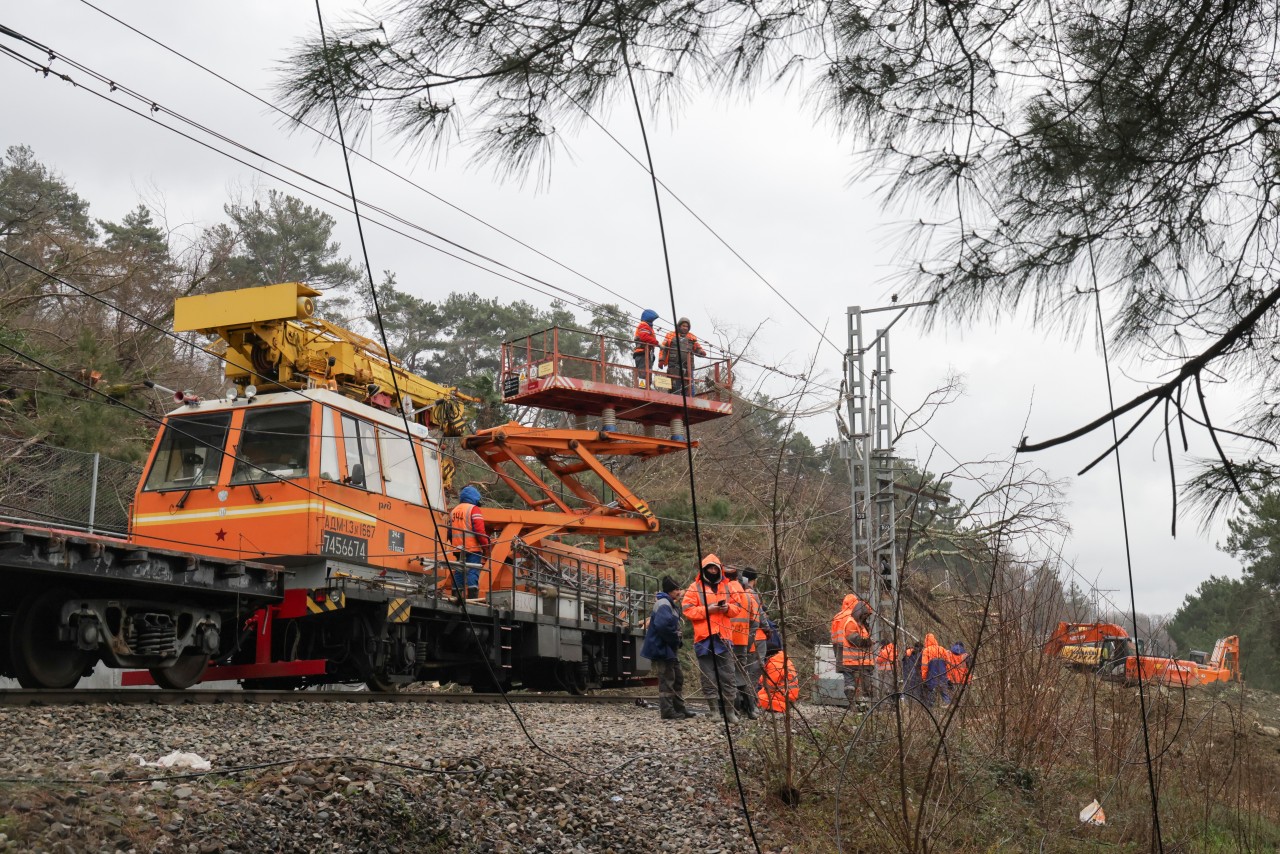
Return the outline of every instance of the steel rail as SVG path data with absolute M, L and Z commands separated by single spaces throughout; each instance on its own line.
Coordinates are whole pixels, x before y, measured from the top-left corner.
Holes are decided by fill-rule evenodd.
M 433 703 L 492 704 L 505 702 L 502 694 L 458 692 L 433 692 L 309 691 L 224 689 L 158 690 L 123 688 L 117 689 L 18 690 L 0 690 L 0 706 L 183 705 L 310 703 Z M 516 703 L 604 705 L 615 704 L 656 705 L 657 696 L 541 694 L 513 693 L 506 694 L 505 700 Z

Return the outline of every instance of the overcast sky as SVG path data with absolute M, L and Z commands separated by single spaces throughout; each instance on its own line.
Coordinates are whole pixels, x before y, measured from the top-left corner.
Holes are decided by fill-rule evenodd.
M 752 100 L 719 100 L 694 91 L 677 112 L 650 123 L 658 175 L 838 346 L 821 343 L 817 333 L 688 214 L 669 201 L 665 208 L 679 314 L 691 317 L 697 335 L 754 335 L 752 360 L 792 372 L 804 371 L 816 352 L 822 383 L 838 387 L 848 305 L 888 305 L 900 264 L 912 250 L 898 240 L 911 211 L 882 211 L 871 184 L 855 181 L 856 148 L 816 121 L 797 92 L 767 92 Z M 143 200 L 173 227 L 208 225 L 223 219 L 222 206 L 230 197 L 278 187 L 334 214 L 344 251 L 360 258 L 353 217 L 166 130 L 175 111 L 300 171 L 338 187 L 347 186 L 340 150 L 305 131 L 289 131 L 279 115 L 76 0 L 6 4 L 1 23 L 148 97 L 163 108 L 157 115 L 118 93 L 112 99 L 144 114 L 134 115 L 91 92 L 108 93 L 84 73 L 63 67 L 82 87 L 39 75 L 0 55 L 0 89 L 6 93 L 6 125 L 0 145 L 26 144 L 77 188 L 97 218 L 117 220 Z M 367 163 L 352 161 L 359 196 L 458 242 L 593 301 L 655 308 L 669 328 L 671 316 L 648 176 L 592 125 L 570 128 L 547 182 L 504 183 L 490 169 L 474 166 L 464 145 L 435 158 L 408 152 L 378 127 L 359 151 L 635 303 L 627 303 Z M 1102 360 L 1091 329 L 1049 334 L 1016 318 L 993 325 L 925 329 L 904 319 L 892 331 L 894 398 L 909 411 L 952 371 L 964 374 L 966 394 L 898 450 L 941 471 L 971 459 L 1006 458 L 1023 433 L 1036 440 L 1066 432 L 1108 409 Z M 299 38 L 317 31 L 312 0 L 202 3 L 102 0 L 95 5 L 270 101 L 281 64 Z M 1143 430 L 1124 449 L 1124 470 L 1138 610 L 1168 614 L 1209 575 L 1239 575 L 1237 563 L 1215 548 L 1223 530 L 1200 531 L 1194 519 L 1181 519 L 1176 542 L 1169 534 L 1171 496 L 1163 446 L 1154 430 Z M 1124 544 L 1115 466 L 1108 462 L 1079 479 L 1073 474 L 1107 446 L 1109 433 L 1024 459 L 1065 481 L 1072 534 L 1057 547 L 1078 572 L 1127 608 Z M 429 300 L 460 290 L 548 306 L 552 297 L 476 269 L 377 226 L 365 226 L 374 271 L 393 270 L 402 288 Z M 1157 378 L 1160 367 L 1129 362 L 1114 366 L 1118 401 Z M 639 154 L 639 132 L 628 102 L 599 117 L 623 143 Z M 830 410 L 807 419 L 801 428 L 817 443 L 835 434 L 835 415 Z M 747 377 L 776 393 L 786 387 L 781 379 L 749 368 Z M 338 23 L 354 5 L 325 1 L 326 24 Z M 1220 418 L 1231 412 L 1229 389 L 1210 389 Z M 837 392 L 822 390 L 804 408 L 836 403 Z M 2 34 L 0 44 L 35 54 Z

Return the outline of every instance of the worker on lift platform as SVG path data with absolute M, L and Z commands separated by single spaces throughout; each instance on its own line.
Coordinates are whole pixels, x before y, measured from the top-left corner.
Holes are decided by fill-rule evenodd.
M 457 559 L 466 569 L 454 571 L 453 588 L 456 595 L 461 595 L 464 589 L 466 598 L 473 599 L 479 597 L 479 577 L 486 553 L 491 545 L 480 508 L 482 500 L 479 490 L 469 484 L 460 491 L 460 503 L 452 509 L 450 521 L 450 539 L 457 552 Z
M 671 393 L 676 394 L 683 394 L 683 382 L 688 382 L 691 389 L 693 376 L 693 356 L 706 356 L 707 354 L 691 331 L 691 324 L 688 318 L 682 317 L 678 321 L 676 330 L 668 333 L 665 338 L 659 358 L 659 367 L 664 367 L 672 382 Z
M 660 343 L 652 326 L 653 321 L 658 318 L 658 313 L 651 309 L 645 309 L 642 313 L 640 322 L 637 326 L 634 335 L 634 348 L 633 353 L 637 374 L 637 385 L 641 388 L 647 388 L 649 384 L 648 377 L 653 364 L 655 348 L 659 347 Z

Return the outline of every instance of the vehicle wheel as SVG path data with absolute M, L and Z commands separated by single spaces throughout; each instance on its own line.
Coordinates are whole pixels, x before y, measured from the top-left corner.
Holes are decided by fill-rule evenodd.
M 10 649 L 12 669 L 20 685 L 27 689 L 65 689 L 74 687 L 98 659 L 96 652 L 83 651 L 73 644 L 57 640 L 57 627 L 63 604 L 74 595 L 71 591 L 56 588 L 28 596 L 18 608 L 10 629 Z
M 372 674 L 365 681 L 366 685 L 371 691 L 389 693 L 400 692 L 403 683 L 389 681 L 385 674 Z
M 209 664 L 209 658 L 208 654 L 187 652 L 181 655 L 175 663 L 166 667 L 151 668 L 149 672 L 157 684 L 162 688 L 173 690 L 183 690 L 199 682 Z

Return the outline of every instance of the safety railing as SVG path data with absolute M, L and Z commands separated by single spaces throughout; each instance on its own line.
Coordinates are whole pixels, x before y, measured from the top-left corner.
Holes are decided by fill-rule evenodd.
M 91 453 L 71 450 L 14 438 L 0 437 L 0 520 L 117 535 L 127 534 L 130 503 L 142 473 L 142 465 Z
M 522 383 L 554 376 L 614 385 L 636 386 L 679 394 L 679 370 L 674 363 L 664 369 L 656 367 L 661 348 L 653 348 L 651 366 L 636 366 L 633 341 L 565 327 L 552 327 L 503 344 L 502 352 L 502 380 L 504 398 L 513 396 Z M 733 384 L 732 364 L 729 358 L 708 358 L 689 354 L 684 377 L 692 379 L 690 391 L 693 395 L 728 402 Z
M 642 627 L 647 621 L 657 583 L 653 577 L 603 561 L 595 561 L 516 542 L 507 564 L 495 567 L 488 559 L 480 566 L 478 585 L 489 605 L 507 610 L 522 611 L 550 618 L 553 624 L 579 624 L 583 622 L 628 629 Z M 418 594 L 437 601 L 457 598 L 455 578 L 462 576 L 464 587 L 467 565 L 457 557 L 453 546 L 445 545 L 433 555 L 419 557 L 423 570 L 416 583 Z M 441 525 L 439 534 L 448 540 L 454 531 L 450 526 Z

